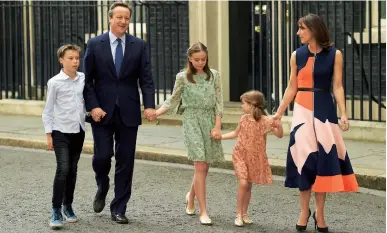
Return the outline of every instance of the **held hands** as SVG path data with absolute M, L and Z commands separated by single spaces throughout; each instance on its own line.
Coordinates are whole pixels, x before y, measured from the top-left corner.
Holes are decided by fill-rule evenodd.
M 276 112 L 276 114 L 272 116 L 272 119 L 275 121 L 281 121 L 282 117 L 282 116 L 283 115 L 278 112 Z
M 340 126 L 343 131 L 347 131 L 348 130 L 350 125 L 349 122 L 349 121 L 346 115 L 342 115 L 344 116 L 341 116 L 341 121 Z M 277 113 L 272 117 L 273 121 L 272 127 L 275 128 L 279 126 L 280 123 L 281 125 L 281 120 L 282 116 L 279 114 Z
M 211 132 L 211 137 L 217 140 L 221 140 L 222 138 L 222 134 L 221 129 L 220 129 L 216 127 L 212 129 Z
M 146 118 L 150 121 L 154 121 L 156 118 L 156 110 L 152 108 L 148 108 L 144 110 L 144 114 Z
M 272 124 L 272 128 L 278 128 L 281 124 L 282 116 L 283 115 L 278 113 L 278 111 L 276 114 L 272 116 L 272 120 L 273 120 Z
M 341 121 L 340 126 L 343 131 L 347 131 L 349 128 L 349 121 L 346 115 L 342 115 L 344 116 L 341 116 Z
M 105 113 L 101 108 L 96 108 L 92 109 L 91 113 L 90 113 L 92 117 L 95 122 L 100 122 L 102 118 L 106 115 L 106 111 Z
M 94 121 L 96 122 L 100 122 L 102 118 L 106 115 L 106 111 L 105 113 L 101 108 L 95 108 L 91 111 L 91 115 Z M 149 109 L 145 109 L 144 112 L 145 117 L 149 120 L 152 121 L 156 119 L 156 113 L 155 109 L 147 108 Z

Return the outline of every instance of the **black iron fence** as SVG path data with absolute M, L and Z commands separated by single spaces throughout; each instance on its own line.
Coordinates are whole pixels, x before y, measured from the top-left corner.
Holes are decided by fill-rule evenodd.
M 78 45 L 85 50 L 88 39 L 109 30 L 108 19 L 108 9 L 112 1 L 0 1 L 0 61 L 0 97 L 5 98 L 39 100 L 45 100 L 45 87 L 49 79 L 60 71 L 60 65 L 56 57 L 56 51 L 62 44 L 73 43 Z M 189 38 L 188 5 L 187 1 L 131 1 L 133 10 L 129 32 L 146 41 L 156 84 L 158 103 L 160 96 L 165 98 L 172 90 L 175 75 L 186 63 L 186 50 L 189 46 Z
M 292 52 L 301 45 L 296 33 L 298 29 L 297 22 L 300 17 L 308 13 L 314 13 L 320 15 L 326 23 L 329 29 L 331 39 L 344 56 L 343 73 L 343 83 L 345 91 L 347 109 L 352 120 L 385 121 L 386 81 L 386 8 L 385 1 L 284 1 L 255 1 L 251 3 L 250 13 L 250 39 L 250 74 L 249 87 L 265 91 L 266 98 L 272 100 L 267 103 L 269 111 L 277 108 L 287 85 L 289 74 L 289 61 Z
M 238 88 L 238 92 L 251 88 L 262 90 L 268 100 L 268 109 L 273 110 L 277 108 L 287 85 L 289 74 L 289 61 L 291 53 L 301 45 L 296 35 L 298 18 L 308 13 L 315 13 L 323 17 L 329 28 L 331 37 L 337 48 L 341 50 L 344 56 L 343 78 L 347 108 L 352 119 L 361 120 L 385 121 L 386 83 L 386 10 L 385 1 L 268 1 L 230 2 L 230 6 L 246 9 L 243 14 L 235 10 L 238 22 L 229 22 L 239 28 L 245 27 L 237 23 L 246 18 L 249 30 L 248 35 L 248 58 L 244 52 L 241 56 L 249 61 L 247 67 L 249 79 L 245 87 L 239 84 L 242 80 L 237 80 L 230 87 L 231 92 Z M 60 66 L 56 58 L 56 49 L 66 43 L 75 43 L 84 48 L 89 38 L 109 30 L 108 19 L 108 8 L 112 1 L 0 1 L 0 83 L 0 98 L 45 100 L 45 87 L 48 79 L 58 73 Z M 185 52 L 189 45 L 188 1 L 132 1 L 133 11 L 129 32 L 147 41 L 157 92 L 157 103 L 163 100 L 172 90 L 175 75 L 186 63 Z M 245 46 L 245 42 L 239 33 L 235 38 L 230 36 L 230 50 L 236 46 L 231 46 L 237 40 Z M 235 95 L 239 101 L 239 92 Z

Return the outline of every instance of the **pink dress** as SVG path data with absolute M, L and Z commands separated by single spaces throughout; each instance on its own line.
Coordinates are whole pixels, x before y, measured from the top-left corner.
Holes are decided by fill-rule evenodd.
M 238 127 L 239 131 L 237 142 L 234 149 L 232 158 L 234 166 L 235 173 L 238 179 L 245 179 L 252 183 L 261 184 L 272 184 L 272 175 L 266 152 L 266 143 L 267 133 L 271 131 L 271 126 L 272 120 L 266 116 L 262 116 L 260 120 L 256 121 L 248 115 L 243 115 L 240 120 Z

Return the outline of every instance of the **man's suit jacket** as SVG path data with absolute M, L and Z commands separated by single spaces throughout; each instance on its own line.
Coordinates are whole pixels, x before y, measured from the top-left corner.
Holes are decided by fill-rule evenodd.
M 98 123 L 91 124 L 107 124 L 114 114 L 117 97 L 119 105 L 122 121 L 127 126 L 137 126 L 141 124 L 141 115 L 140 98 L 138 88 L 138 82 L 142 92 L 144 108 L 155 108 L 155 89 L 149 60 L 145 42 L 140 39 L 126 33 L 125 51 L 119 75 L 117 75 L 114 64 L 111 49 L 109 36 L 108 32 L 93 38 L 89 39 L 84 57 L 83 69 L 85 76 L 84 98 L 87 112 L 95 108 L 99 107 L 107 113 L 105 117 Z

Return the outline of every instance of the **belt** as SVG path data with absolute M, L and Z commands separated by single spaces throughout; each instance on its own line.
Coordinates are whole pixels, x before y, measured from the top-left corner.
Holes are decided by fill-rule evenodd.
M 297 89 L 299 90 L 297 91 L 302 91 L 317 92 L 330 92 L 330 89 L 328 88 L 325 89 L 321 88 L 309 88 L 301 87 Z

